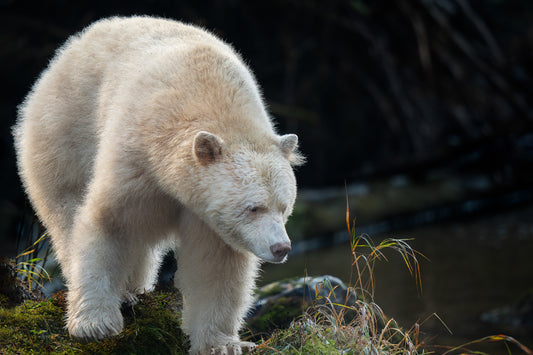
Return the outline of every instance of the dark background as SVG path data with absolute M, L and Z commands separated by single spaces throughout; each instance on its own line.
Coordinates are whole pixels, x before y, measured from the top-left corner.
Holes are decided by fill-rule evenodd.
M 22 207 L 26 205 L 16 172 L 10 129 L 16 119 L 16 108 L 58 47 L 69 36 L 102 17 L 117 15 L 147 14 L 172 18 L 204 26 L 235 46 L 242 54 L 258 78 L 271 112 L 278 120 L 281 133 L 294 132 L 300 136 L 302 150 L 308 158 L 308 164 L 298 170 L 299 185 L 305 187 L 317 187 L 404 173 L 415 179 L 423 179 L 434 169 L 445 166 L 454 174 L 475 170 L 489 176 L 497 188 L 512 189 L 529 185 L 532 178 L 533 146 L 533 111 L 531 105 L 531 81 L 533 65 L 533 3 L 527 0 L 455 1 L 448 0 L 352 1 L 239 1 L 76 1 L 43 1 L 0 1 L 0 54 L 3 90 L 0 100 L 1 214 L 0 232 L 3 239 L 12 239 Z
M 529 186 L 532 179 L 533 145 L 533 111 L 531 105 L 531 84 L 533 53 L 533 3 L 527 0 L 455 1 L 448 0 L 430 1 L 407 0 L 393 1 L 238 1 L 76 1 L 42 1 L 0 1 L 0 55 L 3 88 L 0 100 L 1 214 L 0 237 L 11 241 L 22 209 L 27 207 L 16 172 L 10 129 L 16 119 L 16 108 L 58 47 L 67 37 L 100 18 L 113 15 L 146 14 L 174 18 L 206 27 L 234 45 L 246 59 L 258 78 L 271 112 L 278 120 L 281 133 L 294 132 L 300 136 L 302 151 L 308 156 L 308 164 L 298 170 L 298 180 L 301 187 L 322 187 L 402 173 L 414 179 L 423 179 L 435 169 L 446 167 L 451 174 L 462 174 L 472 171 L 480 172 L 490 178 L 496 189 L 514 189 Z

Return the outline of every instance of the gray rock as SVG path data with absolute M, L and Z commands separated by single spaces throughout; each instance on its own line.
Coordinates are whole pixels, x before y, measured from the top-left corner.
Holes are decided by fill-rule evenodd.
M 250 328 L 256 331 L 266 331 L 277 328 L 282 328 L 288 326 L 293 319 L 303 313 L 307 307 L 313 304 L 319 305 L 328 303 L 339 309 L 344 305 L 354 305 L 357 300 L 355 293 L 352 289 L 347 288 L 339 278 L 328 275 L 314 277 L 305 277 L 292 279 L 271 283 L 260 288 L 256 293 L 256 301 L 251 310 L 247 319 L 247 323 Z

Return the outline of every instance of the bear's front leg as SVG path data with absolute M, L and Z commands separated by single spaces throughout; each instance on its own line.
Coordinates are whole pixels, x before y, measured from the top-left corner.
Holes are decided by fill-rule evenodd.
M 123 319 L 120 308 L 125 292 L 128 270 L 126 263 L 128 251 L 128 245 L 120 245 L 120 237 L 106 233 L 96 222 L 84 221 L 80 218 L 73 229 L 72 260 L 71 280 L 68 285 L 67 327 L 72 337 L 81 341 L 89 341 L 101 339 L 118 334 L 123 328 Z
M 199 221 L 196 226 L 192 228 L 190 223 L 186 234 L 182 234 L 182 238 L 177 252 L 178 258 L 178 270 L 177 285 L 184 297 L 183 320 L 183 328 L 190 337 L 191 345 L 191 354 L 220 354 L 235 355 L 252 350 L 256 344 L 240 341 L 238 332 L 241 327 L 244 317 L 252 301 L 252 295 L 258 264 L 257 258 L 250 253 L 236 251 L 227 245 L 214 233 Z

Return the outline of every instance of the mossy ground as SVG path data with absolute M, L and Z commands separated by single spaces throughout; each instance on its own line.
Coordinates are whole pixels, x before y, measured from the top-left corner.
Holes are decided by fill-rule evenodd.
M 119 335 L 102 341 L 85 344 L 72 340 L 64 327 L 65 305 L 64 293 L 57 294 L 51 299 L 40 302 L 28 300 L 17 306 L 9 307 L 0 301 L 0 354 L 187 354 L 189 347 L 188 340 L 180 328 L 181 310 L 181 299 L 176 291 L 159 291 L 140 296 L 138 304 L 123 307 L 125 329 Z M 258 345 L 253 354 L 402 354 L 417 355 L 428 354 L 423 343 L 419 342 L 418 333 L 406 332 L 390 321 L 383 327 L 375 323 L 376 312 L 371 310 L 372 304 L 359 303 L 350 309 L 358 315 L 348 322 L 345 314 L 334 313 L 334 308 L 312 305 L 303 312 L 301 306 L 291 310 L 288 303 L 274 308 L 275 312 L 262 318 L 268 330 L 264 332 L 245 332 L 241 337 L 245 340 L 255 340 Z M 516 344 L 525 353 L 532 353 L 514 339 L 502 336 L 495 336 L 473 342 L 469 345 L 485 341 L 503 341 Z M 450 351 L 455 354 L 461 352 L 462 346 Z
M 188 341 L 180 329 L 181 309 L 181 301 L 178 291 L 159 291 L 140 296 L 137 305 L 123 306 L 122 312 L 125 320 L 125 329 L 117 336 L 98 342 L 83 344 L 71 339 L 64 326 L 65 308 L 65 293 L 56 294 L 53 298 L 42 302 L 26 301 L 15 307 L 0 306 L 0 354 L 183 354 L 187 354 L 189 346 Z M 282 298 L 264 314 L 257 318 L 255 324 L 249 324 L 251 330 L 241 335 L 243 339 L 256 341 L 260 347 L 253 353 L 264 354 L 332 354 L 340 351 L 356 354 L 359 344 L 353 342 L 354 336 L 362 334 L 345 324 L 339 323 L 335 326 L 317 318 L 312 312 L 294 299 Z M 346 339 L 346 334 L 352 334 L 351 340 Z M 333 328 L 342 327 L 342 332 Z
M 107 339 L 103 341 L 84 344 L 72 340 L 64 327 L 64 294 L 61 293 L 44 302 L 26 301 L 21 305 L 10 308 L 0 308 L 0 354 L 70 354 L 80 353 L 89 354 L 188 354 L 188 342 L 180 327 L 181 314 L 177 311 L 182 308 L 180 298 L 175 291 L 170 292 L 156 292 L 140 296 L 139 301 L 135 306 L 123 306 L 125 329 L 118 336 Z

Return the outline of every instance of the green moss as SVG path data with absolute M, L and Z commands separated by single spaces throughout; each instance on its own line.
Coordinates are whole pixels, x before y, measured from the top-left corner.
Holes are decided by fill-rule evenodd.
M 284 289 L 282 282 L 274 282 L 260 288 L 260 289 L 256 290 L 255 294 L 258 299 L 262 299 L 267 297 L 281 293 Z
M 267 305 L 265 305 L 263 311 L 252 319 L 249 320 L 247 324 L 250 329 L 255 333 L 271 332 L 275 329 L 280 329 L 287 328 L 294 319 L 302 315 L 305 309 L 305 306 L 300 298 L 281 297 L 272 302 L 271 300 Z
M 341 347 L 337 346 L 333 340 L 324 338 L 320 333 L 310 328 L 299 320 L 292 324 L 290 328 L 276 330 L 273 334 L 271 338 L 259 345 L 256 351 L 257 354 L 314 354 L 335 354 L 342 353 Z
M 5 354 L 26 353 L 43 353 L 64 352 L 71 353 L 76 349 L 70 342 L 64 328 L 63 324 L 64 312 L 52 300 L 42 302 L 26 301 L 21 305 L 10 309 L 0 308 L 0 347 Z
M 319 339 L 316 335 L 308 338 L 306 342 L 303 344 L 299 353 L 304 354 L 333 354 L 338 352 L 335 346 L 335 344 L 327 340 Z
M 125 330 L 117 336 L 98 342 L 83 344 L 72 340 L 64 327 L 64 302 L 57 298 L 42 302 L 25 301 L 22 305 L 9 309 L 0 307 L 0 348 L 4 354 L 43 354 L 71 354 L 78 353 L 101 354 L 186 354 L 189 346 L 186 338 L 180 328 L 180 315 L 178 311 L 181 307 L 181 302 L 178 295 L 174 292 L 160 292 L 140 296 L 138 305 L 125 307 L 123 311 L 125 324 Z

